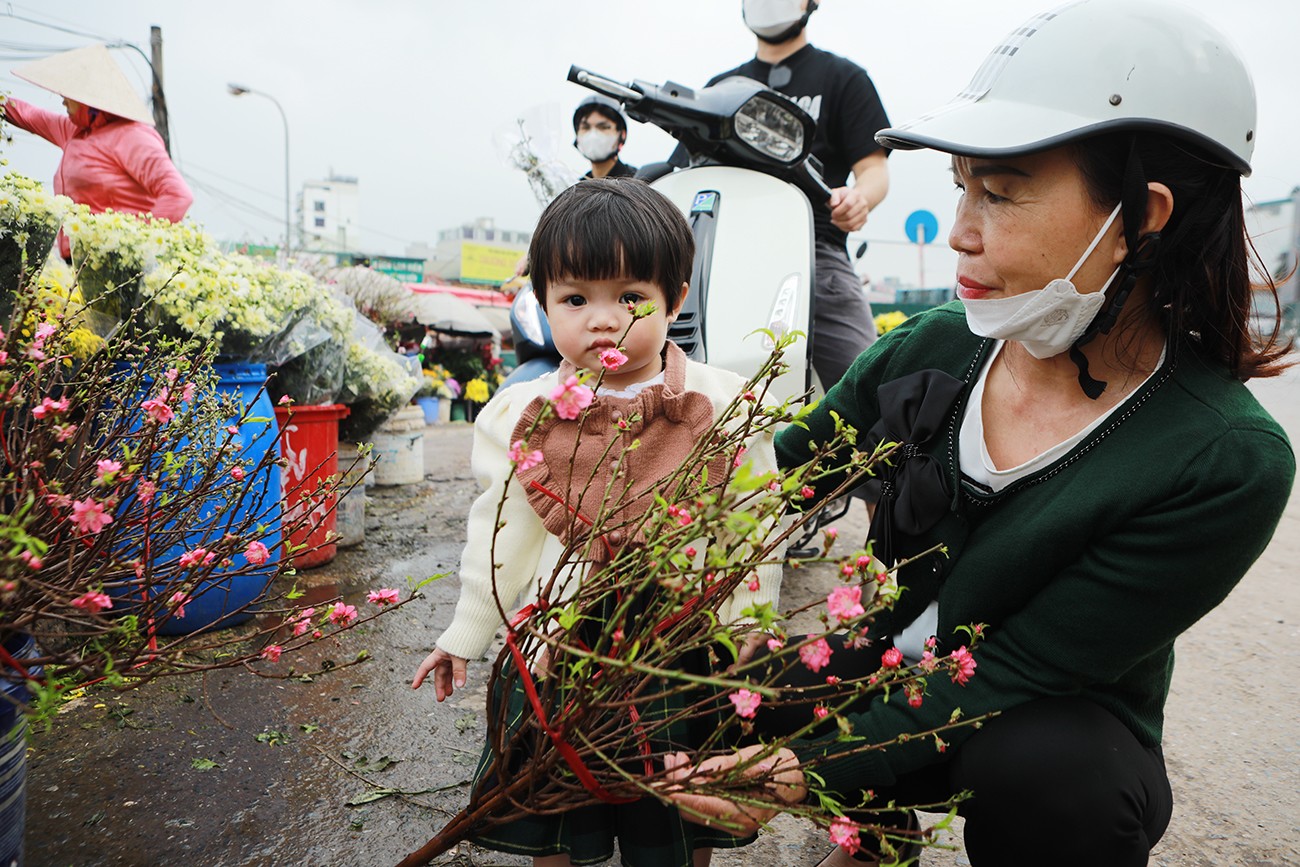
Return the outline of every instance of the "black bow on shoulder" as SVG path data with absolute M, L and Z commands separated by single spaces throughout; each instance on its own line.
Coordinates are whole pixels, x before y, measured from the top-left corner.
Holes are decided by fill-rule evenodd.
M 893 566 L 895 531 L 905 535 L 917 535 L 934 526 L 948 509 L 952 494 L 940 462 L 921 449 L 938 433 L 950 410 L 965 386 L 964 382 L 936 369 L 919 371 L 881 385 L 877 392 L 881 417 L 860 442 L 871 448 L 881 442 L 899 442 L 901 446 L 878 472 L 880 480 L 880 495 L 868 534 L 874 542 L 873 554 L 888 566 Z

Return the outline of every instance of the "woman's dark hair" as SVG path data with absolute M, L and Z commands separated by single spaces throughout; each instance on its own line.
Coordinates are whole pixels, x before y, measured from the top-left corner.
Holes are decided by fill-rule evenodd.
M 542 213 L 530 244 L 529 259 L 534 293 L 544 310 L 548 285 L 565 279 L 586 280 L 630 279 L 656 285 L 663 291 L 669 311 L 677 307 L 682 294 L 681 285 L 689 281 L 695 248 L 693 236 L 680 210 L 662 195 L 638 179 L 585 179 L 561 193 Z
M 1282 359 L 1291 349 L 1291 341 L 1281 342 L 1281 312 L 1275 284 L 1247 237 L 1239 172 L 1218 162 L 1190 143 L 1160 133 L 1112 133 L 1087 139 L 1073 146 L 1075 160 L 1084 176 L 1090 197 L 1100 209 L 1109 210 L 1120 201 L 1130 148 L 1135 148 L 1147 182 L 1161 182 L 1171 189 L 1174 207 L 1155 251 L 1149 312 L 1164 323 L 1176 347 L 1187 341 L 1226 366 L 1240 379 L 1275 376 L 1291 365 Z M 1263 338 L 1253 326 L 1255 292 L 1271 293 L 1278 315 L 1271 334 Z M 1252 283 L 1252 269 L 1261 281 Z

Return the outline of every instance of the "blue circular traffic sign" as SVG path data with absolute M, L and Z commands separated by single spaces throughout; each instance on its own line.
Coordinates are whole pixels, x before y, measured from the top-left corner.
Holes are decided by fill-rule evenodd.
M 939 226 L 936 216 L 928 210 L 915 210 L 905 220 L 905 233 L 911 242 L 919 244 L 930 244 L 937 238 Z

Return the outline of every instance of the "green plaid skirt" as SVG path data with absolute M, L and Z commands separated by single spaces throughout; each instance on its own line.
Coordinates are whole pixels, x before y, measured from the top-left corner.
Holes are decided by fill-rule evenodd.
M 742 838 L 686 821 L 675 808 L 648 797 L 624 804 L 603 804 L 584 806 L 556 815 L 531 815 L 488 827 L 470 837 L 476 844 L 493 850 L 536 857 L 567 853 L 575 866 L 601 864 L 614 856 L 614 840 L 618 840 L 622 863 L 628 867 L 691 867 L 695 848 L 737 848 L 755 841 L 756 835 Z M 489 717 L 493 717 L 496 704 L 502 700 L 503 680 L 513 685 L 505 697 L 508 712 L 507 739 L 534 722 L 536 716 L 518 677 L 501 677 L 489 702 Z M 653 721 L 677 710 L 664 699 L 640 709 L 644 721 L 654 732 L 651 738 L 655 751 L 689 748 L 691 741 L 700 742 L 684 725 L 655 728 Z M 485 745 L 473 778 L 474 792 L 497 783 L 489 769 L 496 755 L 490 742 Z M 721 719 L 696 719 L 691 727 L 697 732 L 716 729 Z M 539 725 L 527 737 L 545 737 Z M 507 780 L 517 768 L 510 767 L 504 770 Z

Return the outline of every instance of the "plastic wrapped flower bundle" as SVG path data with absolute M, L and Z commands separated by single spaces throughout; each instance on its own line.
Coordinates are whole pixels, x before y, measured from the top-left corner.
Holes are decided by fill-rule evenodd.
M 87 309 L 71 269 L 59 259 L 48 263 L 30 282 L 24 291 L 29 301 L 25 315 L 13 322 L 22 335 L 31 336 L 42 327 L 61 320 L 66 341 L 66 349 L 71 359 L 76 362 L 85 361 L 102 348 L 105 342 L 88 323 L 88 317 L 92 313 Z
M 95 215 L 82 208 L 67 220 L 64 229 L 72 244 L 74 265 L 83 294 L 96 310 L 115 321 L 121 321 L 140 301 L 142 276 L 157 268 L 162 246 L 160 237 L 149 229 L 151 225 L 134 216 L 110 211 Z
M 378 327 L 356 312 L 354 316 L 354 335 L 347 348 L 343 387 L 337 399 L 351 408 L 348 417 L 340 422 L 339 432 L 340 442 L 362 442 L 367 440 L 381 424 L 409 402 L 422 386 L 424 380 L 418 358 L 403 356 L 388 348 Z
M 67 197 L 52 194 L 36 181 L 16 173 L 9 173 L 0 178 L 0 316 L 7 316 L 13 307 L 13 294 L 26 285 L 45 262 L 62 222 L 75 207 Z
M 273 400 L 277 401 L 286 396 L 300 404 L 330 404 L 336 402 L 343 386 L 348 347 L 352 339 L 354 312 L 352 306 L 335 292 L 318 285 L 314 303 L 290 316 L 291 325 L 262 346 L 256 355 L 257 360 L 264 361 L 274 375 L 267 385 Z
M 261 362 L 263 347 L 293 325 L 319 299 L 320 289 L 314 278 L 304 272 L 281 269 L 238 254 L 223 253 L 211 237 L 195 224 L 143 219 L 112 212 L 80 215 L 67 223 L 79 278 L 93 308 L 120 321 L 136 305 L 143 308 L 145 322 L 176 339 L 194 338 L 216 347 L 219 357 Z

